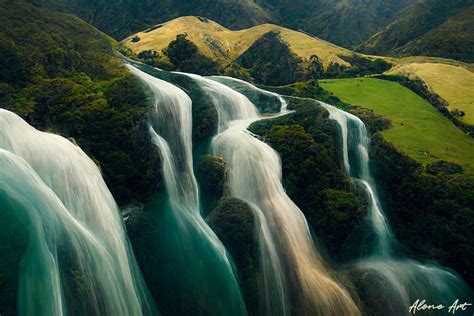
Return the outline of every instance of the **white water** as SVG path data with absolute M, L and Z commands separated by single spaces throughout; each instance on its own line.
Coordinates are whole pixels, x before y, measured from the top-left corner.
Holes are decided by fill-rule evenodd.
M 193 299 L 199 302 L 199 296 L 204 296 L 205 304 L 202 308 L 212 315 L 246 315 L 246 310 L 232 265 L 228 258 L 224 247 L 216 235 L 208 226 L 200 214 L 199 192 L 193 169 L 192 144 L 192 102 L 185 92 L 172 84 L 149 75 L 138 69 L 129 65 L 130 71 L 147 85 L 153 93 L 155 103 L 151 116 L 151 122 L 150 131 L 154 142 L 160 150 L 166 187 L 174 217 L 178 225 L 176 227 L 179 239 L 176 251 L 179 252 L 180 260 L 186 260 L 189 265 L 183 273 L 187 276 L 186 284 L 195 289 L 185 289 L 199 294 Z M 181 293 L 184 297 L 188 293 Z M 196 280 L 191 283 L 190 279 Z
M 283 114 L 287 112 L 287 107 L 288 103 L 282 96 L 276 93 L 265 90 L 255 86 L 252 84 L 243 80 L 231 77 L 225 76 L 210 76 L 208 78 L 224 84 L 229 85 L 235 90 L 244 94 L 239 88 L 239 86 L 245 87 L 249 90 L 253 91 L 259 94 L 268 95 L 272 96 L 278 99 L 281 105 L 280 110 L 280 114 Z
M 19 315 L 67 315 L 73 310 L 92 315 L 132 315 L 157 314 L 155 307 L 148 294 L 127 240 L 118 208 L 104 182 L 97 166 L 79 147 L 62 137 L 37 131 L 16 115 L 0 109 L 0 193 L 10 206 L 5 208 L 12 211 L 24 225 L 29 238 L 28 248 L 21 261 L 18 301 Z M 74 294 L 69 292 L 79 279 L 84 290 Z
M 212 143 L 214 154 L 223 157 L 230 171 L 228 185 L 232 196 L 243 200 L 253 207 L 258 226 L 260 247 L 260 262 L 264 280 L 263 289 L 263 313 L 270 315 L 288 315 L 299 310 L 302 314 L 325 315 L 358 315 L 359 311 L 346 291 L 332 279 L 327 268 L 320 257 L 315 251 L 307 222 L 303 214 L 286 194 L 281 183 L 281 162 L 277 153 L 265 143 L 252 136 L 246 129 L 251 122 L 261 119 L 255 107 L 245 96 L 218 82 L 195 75 L 186 74 L 197 82 L 212 100 L 219 115 L 219 130 Z M 281 107 L 286 111 L 286 106 Z
M 407 315 L 409 308 L 416 299 L 423 299 L 429 303 L 443 304 L 448 307 L 457 299 L 469 301 L 470 290 L 458 276 L 442 268 L 431 265 L 423 265 L 410 259 L 395 257 L 393 253 L 393 246 L 396 241 L 381 207 L 375 185 L 370 173 L 369 162 L 369 137 L 364 124 L 360 119 L 351 114 L 324 103 L 320 102 L 330 112 L 330 118 L 336 121 L 340 127 L 343 149 L 343 156 L 344 164 L 347 174 L 351 176 L 355 182 L 362 184 L 368 196 L 368 212 L 367 219 L 370 227 L 373 231 L 375 246 L 369 256 L 358 261 L 355 265 L 356 270 L 363 275 L 362 279 L 372 302 L 379 302 L 378 309 L 386 315 Z M 354 159 L 350 159 L 350 153 L 354 153 Z M 444 314 L 441 310 L 438 314 Z
M 330 115 L 329 117 L 337 122 L 340 128 L 341 132 L 343 155 L 343 160 L 346 173 L 356 181 L 362 185 L 368 196 L 368 217 L 375 234 L 375 246 L 374 253 L 387 256 L 392 252 L 392 244 L 394 237 L 392 232 L 383 213 L 375 186 L 369 170 L 369 156 L 368 152 L 370 140 L 364 123 L 357 117 L 349 113 L 345 112 L 325 103 L 319 102 L 323 107 L 327 109 Z M 349 152 L 353 153 L 357 157 L 356 161 L 351 163 L 349 156 Z

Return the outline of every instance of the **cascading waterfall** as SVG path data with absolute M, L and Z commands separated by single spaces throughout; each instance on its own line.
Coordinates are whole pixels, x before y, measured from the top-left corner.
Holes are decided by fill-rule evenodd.
M 413 260 L 394 256 L 393 247 L 396 241 L 381 207 L 375 185 L 370 173 L 369 162 L 369 137 L 364 124 L 360 119 L 353 115 L 327 104 L 320 102 L 330 113 L 330 118 L 336 121 L 340 128 L 343 148 L 343 160 L 347 174 L 351 176 L 355 182 L 362 184 L 368 196 L 368 210 L 367 221 L 373 233 L 375 245 L 370 255 L 357 262 L 355 266 L 367 279 L 371 299 L 377 309 L 385 315 L 409 315 L 409 308 L 417 299 L 425 300 L 430 304 L 442 304 L 446 307 L 445 314 L 454 301 L 459 298 L 459 303 L 470 302 L 471 291 L 458 276 L 448 270 L 431 265 L 423 265 Z M 456 314 L 460 314 L 464 311 L 458 310 Z
M 259 99 L 259 96 L 265 95 L 272 96 L 277 99 L 280 103 L 280 114 L 283 114 L 287 112 L 287 107 L 288 103 L 282 96 L 276 93 L 262 89 L 251 84 L 243 80 L 231 77 L 225 76 L 210 76 L 209 78 L 215 81 L 222 83 L 243 94 L 248 98 L 251 96 L 255 99 Z
M 146 84 L 153 93 L 155 103 L 150 120 L 150 131 L 154 142 L 159 148 L 162 158 L 164 177 L 171 210 L 167 213 L 169 217 L 161 219 L 163 229 L 169 231 L 168 241 L 162 242 L 169 244 L 173 267 L 163 276 L 165 284 L 172 288 L 178 288 L 180 293 L 174 295 L 181 295 L 182 299 L 195 300 L 194 305 L 212 315 L 246 315 L 246 310 L 232 265 L 227 256 L 225 248 L 201 216 L 197 182 L 193 172 L 192 141 L 192 101 L 183 90 L 167 82 L 154 77 L 132 66 L 128 65 L 132 73 Z M 176 305 L 184 302 L 175 298 Z M 198 313 L 197 309 L 186 313 Z
M 326 103 L 320 102 L 324 108 L 328 110 L 330 119 L 335 120 L 338 124 L 341 131 L 343 158 L 344 165 L 346 173 L 356 182 L 361 184 L 367 194 L 368 200 L 368 218 L 375 236 L 374 254 L 389 256 L 392 252 L 394 237 L 392 232 L 383 213 L 375 186 L 369 170 L 369 157 L 368 150 L 370 140 L 364 123 L 357 117 L 344 111 L 338 109 Z M 355 158 L 350 159 L 351 153 Z
M 251 135 L 246 129 L 251 122 L 261 119 L 256 108 L 245 96 L 218 82 L 195 75 L 186 74 L 197 82 L 212 100 L 219 115 L 219 124 L 218 133 L 214 138 L 212 144 L 214 154 L 223 157 L 230 171 L 228 185 L 232 196 L 243 200 L 253 207 L 258 226 L 260 249 L 260 262 L 263 275 L 263 313 L 270 315 L 308 314 L 315 315 L 359 315 L 360 313 L 350 296 L 341 286 L 332 279 L 327 268 L 320 257 L 315 251 L 307 222 L 303 214 L 285 193 L 281 181 L 281 162 L 277 153 L 269 146 Z
M 62 137 L 37 131 L 15 114 L 0 109 L 0 201 L 2 217 L 8 216 L 20 225 L 21 231 L 11 234 L 6 243 L 14 242 L 17 237 L 26 239 L 26 249 L 21 258 L 18 281 L 18 310 L 20 315 L 65 315 L 69 314 L 106 315 L 154 315 L 158 313 L 144 284 L 125 234 L 119 210 L 104 182 L 97 166 L 79 147 Z

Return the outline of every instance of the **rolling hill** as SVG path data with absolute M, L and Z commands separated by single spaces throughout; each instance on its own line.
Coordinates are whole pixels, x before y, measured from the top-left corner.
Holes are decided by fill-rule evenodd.
M 180 34 L 187 34 L 187 38 L 194 43 L 203 54 L 223 64 L 228 64 L 235 60 L 247 50 L 260 38 L 265 34 L 272 31 L 278 32 L 283 40 L 287 43 L 292 51 L 299 57 L 303 59 L 308 59 L 313 55 L 317 55 L 323 64 L 327 66 L 332 62 L 347 66 L 350 64 L 339 56 L 352 56 L 352 51 L 337 46 L 325 41 L 306 34 L 271 24 L 265 24 L 238 31 L 232 31 L 208 19 L 191 16 L 178 18 L 135 34 L 125 39 L 123 43 L 137 53 L 150 49 L 160 52 L 164 49 Z M 140 39 L 135 42 L 134 38 Z
M 472 22 L 474 18 L 474 0 L 456 0 L 452 1 L 436 0 L 418 0 L 416 3 L 403 10 L 395 20 L 360 46 L 358 50 L 366 53 L 399 56 L 422 55 L 439 57 L 452 58 L 467 62 L 474 62 L 474 31 Z

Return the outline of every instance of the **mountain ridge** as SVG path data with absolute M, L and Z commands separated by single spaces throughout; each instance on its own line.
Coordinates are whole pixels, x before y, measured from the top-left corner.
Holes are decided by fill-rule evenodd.
M 345 47 L 354 47 L 391 21 L 400 10 L 410 4 L 415 0 L 379 0 L 375 1 L 359 0 L 296 0 L 292 1 L 282 0 L 245 1 L 227 0 L 210 1 L 206 0 L 197 0 L 192 2 L 181 0 L 172 0 L 165 2 L 157 0 L 150 0 L 138 2 L 131 0 L 118 1 L 114 0 L 97 0 L 92 2 L 85 0 L 27 0 L 31 2 L 52 9 L 75 14 L 116 39 L 121 39 L 134 33 L 149 27 L 180 16 L 193 15 L 203 16 L 216 21 L 230 29 L 248 28 L 257 25 L 269 22 L 296 29 L 300 28 L 312 34 Z

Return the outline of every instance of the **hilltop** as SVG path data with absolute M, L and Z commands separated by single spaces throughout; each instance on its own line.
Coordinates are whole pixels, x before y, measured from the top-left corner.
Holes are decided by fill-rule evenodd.
M 175 19 L 135 34 L 125 39 L 123 43 L 137 53 L 150 49 L 160 52 L 164 49 L 180 34 L 187 34 L 187 38 L 193 42 L 203 54 L 221 63 L 228 64 L 235 60 L 254 44 L 257 40 L 267 33 L 272 31 L 277 32 L 295 54 L 304 59 L 308 59 L 313 55 L 317 55 L 323 64 L 327 66 L 331 63 L 337 63 L 348 66 L 350 64 L 339 56 L 352 56 L 351 51 L 304 33 L 292 30 L 272 24 L 263 24 L 247 29 L 232 31 L 215 22 L 205 18 L 190 16 Z M 134 37 L 139 40 L 135 42 Z

